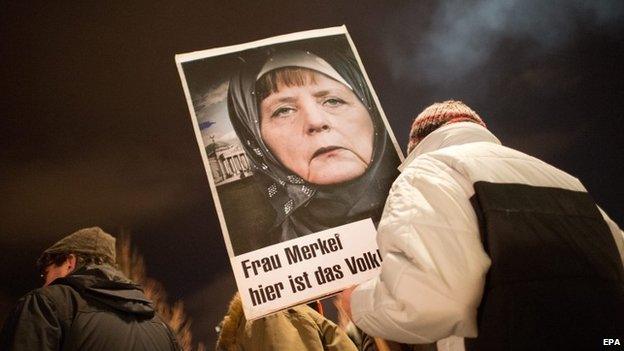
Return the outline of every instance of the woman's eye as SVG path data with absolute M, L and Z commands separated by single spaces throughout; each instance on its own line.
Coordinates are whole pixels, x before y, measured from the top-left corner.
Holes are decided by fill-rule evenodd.
M 291 114 L 295 111 L 295 109 L 291 107 L 281 107 L 277 109 L 272 113 L 271 117 L 283 117 L 287 116 Z
M 325 105 L 331 107 L 337 107 L 342 105 L 346 102 L 344 100 L 337 98 L 328 98 L 322 103 Z

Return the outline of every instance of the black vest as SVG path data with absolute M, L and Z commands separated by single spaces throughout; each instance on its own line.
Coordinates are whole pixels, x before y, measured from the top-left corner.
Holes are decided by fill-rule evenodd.
M 604 348 L 602 339 L 624 338 L 624 269 L 611 232 L 592 199 L 587 193 L 554 188 L 529 186 L 520 184 L 502 184 L 479 182 L 474 184 L 475 196 L 471 199 L 479 220 L 482 243 L 492 261 L 478 313 L 478 338 L 466 340 L 466 350 L 594 350 Z

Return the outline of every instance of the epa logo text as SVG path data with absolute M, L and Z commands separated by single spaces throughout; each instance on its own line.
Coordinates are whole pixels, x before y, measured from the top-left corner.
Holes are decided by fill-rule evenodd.
M 615 338 L 617 339 L 603 339 L 603 345 L 610 346 L 621 345 L 619 339 Z

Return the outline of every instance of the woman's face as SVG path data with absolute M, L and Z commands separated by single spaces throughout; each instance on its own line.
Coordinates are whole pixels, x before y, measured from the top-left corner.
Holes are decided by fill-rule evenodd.
M 346 86 L 318 72 L 306 70 L 305 84 L 298 86 L 288 86 L 278 83 L 276 92 L 272 93 L 260 102 L 261 121 L 260 126 L 262 138 L 266 144 L 283 165 L 308 182 L 320 185 L 326 185 L 344 182 L 361 176 L 368 167 L 372 156 L 374 127 L 368 111 L 354 93 Z

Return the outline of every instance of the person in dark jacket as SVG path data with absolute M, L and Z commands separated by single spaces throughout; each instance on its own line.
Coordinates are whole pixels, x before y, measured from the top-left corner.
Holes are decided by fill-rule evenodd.
M 37 263 L 45 282 L 43 287 L 32 291 L 22 297 L 4 325 L 0 338 L 0 350 L 30 350 L 140 350 L 167 351 L 180 350 L 178 343 L 170 329 L 155 313 L 153 304 L 144 294 L 140 287 L 131 281 L 115 268 L 115 238 L 96 227 L 82 229 L 62 239 L 43 252 Z

